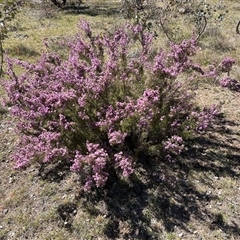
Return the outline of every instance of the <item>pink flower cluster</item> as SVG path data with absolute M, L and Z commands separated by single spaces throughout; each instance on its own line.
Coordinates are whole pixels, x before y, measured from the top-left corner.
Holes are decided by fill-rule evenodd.
M 220 64 L 220 69 L 221 67 L 222 72 L 225 72 L 229 74 L 232 69 L 233 65 L 234 65 L 235 61 L 234 59 L 230 57 L 226 57 Z
M 127 135 L 126 133 L 122 133 L 119 129 L 118 131 L 109 131 L 108 136 L 109 142 L 112 147 L 112 145 L 123 144 L 125 139 L 125 138 Z
M 236 80 L 231 78 L 232 77 L 226 76 L 228 77 L 225 77 L 221 79 L 220 80 L 219 82 L 222 87 L 225 87 L 230 89 L 231 90 L 235 91 L 240 92 L 240 82 Z
M 76 151 L 75 158 L 73 159 L 73 163 L 71 167 L 71 170 L 75 172 L 79 173 L 85 177 L 85 181 L 84 190 L 87 191 L 91 190 L 91 189 L 95 184 L 98 188 L 104 186 L 108 178 L 108 174 L 106 171 L 106 167 L 108 160 L 109 162 L 109 157 L 106 151 L 102 148 L 100 148 L 99 144 L 95 144 L 87 142 L 86 144 L 87 150 L 86 155 L 83 155 Z
M 213 105 L 209 108 L 205 108 L 203 111 L 199 112 L 193 111 L 191 114 L 191 116 L 195 119 L 196 123 L 196 127 L 195 131 L 200 133 L 206 131 L 210 126 L 214 117 L 219 113 L 219 110 L 217 105 Z
M 133 166 L 133 162 L 130 156 L 124 155 L 125 154 L 121 151 L 122 152 L 117 153 L 114 155 L 116 167 L 118 168 L 119 166 L 123 172 L 122 174 L 124 177 L 128 177 L 132 174 L 134 169 Z
M 179 155 L 182 151 L 184 149 L 184 145 L 182 137 L 175 135 L 174 135 L 169 138 L 163 143 L 164 149 L 164 151 L 171 155 L 173 154 L 174 155 Z

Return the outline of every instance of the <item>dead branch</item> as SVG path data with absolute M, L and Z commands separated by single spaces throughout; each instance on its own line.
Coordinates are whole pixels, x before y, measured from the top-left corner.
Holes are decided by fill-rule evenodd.
M 240 21 L 239 21 L 236 27 L 236 33 L 239 34 L 240 34 L 239 25 L 240 27 Z
M 203 22 L 203 27 L 199 33 L 195 40 L 196 41 L 199 39 L 205 30 L 207 25 L 207 20 L 205 16 L 203 16 L 204 24 Z

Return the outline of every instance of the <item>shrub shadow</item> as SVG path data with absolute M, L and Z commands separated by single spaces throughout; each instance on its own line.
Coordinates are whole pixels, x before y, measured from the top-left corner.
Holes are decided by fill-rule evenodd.
M 38 170 L 38 176 L 43 180 L 45 180 L 51 182 L 56 182 L 58 183 L 62 181 L 69 173 L 70 163 L 64 161 L 64 162 L 59 161 L 59 162 L 51 164 L 42 164 Z
M 179 164 L 182 164 L 181 168 L 187 173 L 193 169 L 197 171 L 210 172 L 214 174 L 219 177 L 224 176 L 228 176 L 237 178 L 239 177 L 240 155 L 240 136 L 238 130 L 239 123 L 227 120 L 223 116 L 219 115 L 214 124 L 211 128 L 206 136 L 199 137 L 188 143 L 188 150 L 183 153 L 181 157 L 185 161 L 179 161 Z
M 58 216 L 59 214 L 60 221 L 63 226 L 64 227 L 70 230 L 71 230 L 73 219 L 73 218 L 77 213 L 77 205 L 69 202 L 69 203 L 62 204 L 58 206 L 57 210 Z
M 204 137 L 198 138 L 193 141 L 188 143 L 188 150 L 174 163 L 164 162 L 154 165 L 151 160 L 143 156 L 138 164 L 136 173 L 131 178 L 128 183 L 120 180 L 116 181 L 116 178 L 110 179 L 105 189 L 99 190 L 94 194 L 86 196 L 87 200 L 83 205 L 89 213 L 96 216 L 100 214 L 104 215 L 109 219 L 108 223 L 105 227 L 104 234 L 110 239 L 152 239 L 162 239 L 163 232 L 172 232 L 177 229 L 183 231 L 187 234 L 193 234 L 188 225 L 191 218 L 193 218 L 200 222 L 206 222 L 209 232 L 213 229 L 219 229 L 233 236 L 239 237 L 240 228 L 237 222 L 227 223 L 217 214 L 213 214 L 206 206 L 213 200 L 218 200 L 219 196 L 217 194 L 199 191 L 193 182 L 188 179 L 190 171 L 202 172 L 204 175 L 203 183 L 210 186 L 212 179 L 208 176 L 210 172 L 218 177 L 227 176 L 236 178 L 240 177 L 236 165 L 239 169 L 240 149 L 240 140 L 238 137 L 239 146 L 232 146 L 222 137 L 235 139 L 237 135 L 235 131 L 226 131 L 228 127 L 236 127 L 238 123 L 228 122 L 226 128 L 222 128 L 224 119 L 219 118 L 214 125 L 209 134 Z M 227 150 L 233 154 L 226 154 Z

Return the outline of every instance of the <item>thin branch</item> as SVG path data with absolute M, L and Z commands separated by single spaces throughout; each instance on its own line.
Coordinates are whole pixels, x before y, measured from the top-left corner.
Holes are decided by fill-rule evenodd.
M 203 16 L 204 24 L 203 28 L 202 29 L 198 35 L 195 40 L 196 42 L 198 40 L 205 30 L 207 25 L 207 20 L 205 16 Z
M 240 27 L 240 21 L 239 21 L 236 27 L 236 33 L 239 34 L 240 34 L 239 25 Z
M 164 25 L 162 21 L 161 16 L 159 19 L 160 25 L 162 28 L 164 33 L 167 37 L 169 41 L 173 41 L 172 40 L 167 31 L 167 30 Z
M 0 78 L 2 76 L 3 72 L 3 60 L 4 62 L 3 55 L 3 47 L 2 40 L 3 42 L 2 37 L 0 37 Z

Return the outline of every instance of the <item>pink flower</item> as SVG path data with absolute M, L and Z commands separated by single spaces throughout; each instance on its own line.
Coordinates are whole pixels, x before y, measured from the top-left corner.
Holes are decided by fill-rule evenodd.
M 234 59 L 230 57 L 226 57 L 220 64 L 221 69 L 223 72 L 227 72 L 229 75 L 229 73 L 232 69 L 232 67 L 235 63 L 235 60 Z
M 116 167 L 120 167 L 123 172 L 124 173 L 122 173 L 124 177 L 129 177 L 133 172 L 133 164 L 132 159 L 128 156 L 124 155 L 123 152 L 120 152 L 114 155 Z
M 108 134 L 109 142 L 111 146 L 116 145 L 124 143 L 125 138 L 127 135 L 127 133 L 123 133 L 119 130 L 120 131 L 112 131 L 110 130 Z

